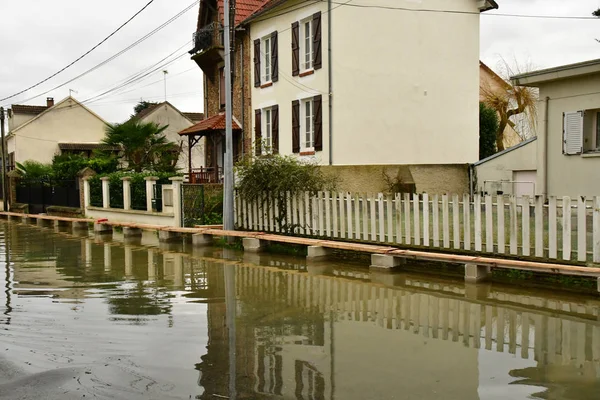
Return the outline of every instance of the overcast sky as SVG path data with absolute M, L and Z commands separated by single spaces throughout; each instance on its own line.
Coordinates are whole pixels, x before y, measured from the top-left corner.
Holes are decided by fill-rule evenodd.
M 92 47 L 146 4 L 149 0 L 105 0 L 101 1 L 79 0 L 22 0 L 16 1 L 0 0 L 3 16 L 0 30 L 3 57 L 0 66 L 0 99 L 21 90 L 56 72 Z M 600 44 L 594 40 L 600 37 L 600 20 L 576 21 L 512 18 L 483 15 L 481 19 L 481 59 L 496 70 L 500 58 L 541 67 L 548 67 L 600 57 Z M 46 96 L 52 96 L 58 100 L 67 96 L 70 88 L 78 92 L 72 95 L 79 100 L 86 100 L 109 89 L 181 48 L 174 56 L 181 55 L 191 48 L 190 41 L 195 30 L 198 8 L 197 4 L 193 9 L 146 41 L 96 71 L 61 88 L 26 103 L 44 105 Z M 191 4 L 193 0 L 156 0 L 146 10 L 116 35 L 76 65 L 43 85 L 15 98 L 2 102 L 3 106 L 19 103 L 65 82 L 108 58 L 131 44 Z M 164 94 L 161 69 L 136 84 L 86 104 L 109 122 L 118 122 L 127 118 L 140 98 L 152 101 L 162 101 Z M 202 74 L 196 64 L 186 55 L 168 66 L 167 92 L 169 101 L 184 112 L 201 112 L 203 107 Z M 501 8 L 498 12 L 534 15 L 559 15 L 590 16 L 592 11 L 600 7 L 600 0 L 497 0 Z

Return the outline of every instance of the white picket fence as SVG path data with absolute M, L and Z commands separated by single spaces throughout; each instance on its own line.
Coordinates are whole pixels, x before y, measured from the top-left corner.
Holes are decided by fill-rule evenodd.
M 550 197 L 545 204 L 542 197 L 489 196 L 408 194 L 398 194 L 392 195 L 355 193 L 306 192 L 294 194 L 286 193 L 277 195 L 266 192 L 261 200 L 248 201 L 237 194 L 235 220 L 237 229 L 278 233 L 284 233 L 335 239 L 359 240 L 368 242 L 397 244 L 446 249 L 458 249 L 484 253 L 494 253 L 555 259 L 600 262 L 600 197 L 571 199 Z

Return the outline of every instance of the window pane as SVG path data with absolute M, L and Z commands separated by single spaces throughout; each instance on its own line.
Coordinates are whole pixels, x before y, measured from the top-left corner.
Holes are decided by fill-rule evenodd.
M 304 47 L 305 53 L 305 69 L 307 69 L 311 68 L 312 55 L 311 48 L 311 23 L 306 21 L 305 26 L 305 49 Z
M 264 72 L 266 82 L 271 80 L 270 73 L 271 66 L 270 53 L 270 39 L 265 39 L 264 42 Z

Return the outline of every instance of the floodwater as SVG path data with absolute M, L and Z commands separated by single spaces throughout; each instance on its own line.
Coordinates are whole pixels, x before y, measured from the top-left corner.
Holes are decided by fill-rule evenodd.
M 411 273 L 392 275 L 373 274 L 357 266 L 334 261 L 314 262 L 291 256 L 255 255 L 215 248 L 193 250 L 185 245 L 158 245 L 155 233 L 127 243 L 116 234 L 111 240 L 13 223 L 0 222 L 0 399 L 373 399 L 549 399 L 598 400 L 600 396 L 600 299 L 551 291 L 529 291 L 497 285 L 465 285 L 463 281 Z

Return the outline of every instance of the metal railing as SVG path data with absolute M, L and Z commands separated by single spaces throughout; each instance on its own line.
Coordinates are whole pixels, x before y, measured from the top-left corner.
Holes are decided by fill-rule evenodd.
M 222 36 L 222 28 L 221 24 L 217 22 L 213 22 L 205 26 L 193 34 L 194 48 L 191 53 L 196 53 L 204 51 L 215 45 L 221 45 L 222 43 L 221 34 Z

